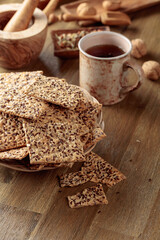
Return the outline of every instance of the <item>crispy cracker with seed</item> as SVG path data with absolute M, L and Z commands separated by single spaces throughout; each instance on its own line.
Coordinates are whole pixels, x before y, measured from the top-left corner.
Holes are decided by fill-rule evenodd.
M 22 123 L 18 117 L 9 115 L 9 114 L 4 113 L 0 113 L 0 151 L 3 151 L 15 148 L 26 146 L 25 135 L 23 128 Z
M 106 135 L 101 128 L 97 126 L 98 127 L 93 128 L 93 129 L 89 134 L 88 138 L 85 144 L 84 149 L 88 149 L 89 148 L 93 145 L 100 141 L 101 140 L 106 137 Z
M 44 113 L 47 107 L 46 103 L 35 98 L 28 96 L 27 96 L 23 93 L 22 89 L 27 87 L 27 84 L 29 84 L 40 78 L 42 76 L 41 74 L 37 74 L 37 76 L 35 72 L 33 73 L 35 74 L 29 73 L 25 75 L 25 73 L 17 74 L 12 73 L 10 74 L 6 74 L 6 77 L 3 78 L 2 75 L 0 81 L 0 85 L 4 86 L 0 89 L 0 111 L 3 112 L 11 114 L 17 116 L 26 118 L 35 119 L 40 116 Z
M 56 120 L 57 121 L 66 121 L 68 120 L 72 122 L 76 122 L 84 124 L 82 123 L 84 122 L 77 117 L 79 117 L 78 113 L 73 110 L 68 109 L 61 106 L 55 105 L 51 103 L 48 103 L 48 109 L 46 111 L 45 115 L 49 115 L 50 116 L 52 115 Z
M 27 156 L 29 154 L 28 149 L 27 147 L 21 147 L 23 148 L 12 149 L 4 152 L 0 152 L 0 160 L 4 160 L 5 159 L 9 160 L 10 159 L 21 160 Z
M 80 139 L 80 128 L 78 124 L 73 124 L 66 122 L 55 122 L 53 117 L 47 118 L 41 118 L 36 121 L 24 119 L 23 122 L 25 133 L 27 145 L 29 147 L 30 163 L 32 164 L 55 163 L 71 162 L 75 162 L 86 161 L 83 153 L 83 145 Z
M 92 206 L 102 204 L 108 204 L 108 202 L 102 186 L 101 184 L 98 184 L 95 186 L 84 189 L 81 193 L 74 194 L 76 195 L 68 196 L 69 207 L 70 206 L 72 208 L 78 208 L 88 206 Z
M 97 183 L 101 183 L 105 184 L 109 187 L 111 187 L 121 181 L 125 179 L 127 178 L 123 175 L 123 174 L 110 164 L 106 162 L 106 161 L 96 154 L 92 152 L 87 155 L 86 156 L 86 161 L 83 166 L 81 170 L 83 173 L 91 177 L 91 179 L 90 181 Z
M 12 95 L 11 94 L 10 98 L 5 98 L 0 96 L 0 111 L 3 112 L 13 115 L 26 118 L 32 119 L 36 119 L 42 115 L 46 110 L 47 106 L 45 102 L 39 100 L 32 97 L 26 96 L 22 94 L 18 93 L 20 94 Z
M 84 88 L 79 88 L 78 86 L 78 89 L 76 85 L 75 87 L 76 87 L 78 91 L 80 89 L 83 94 L 81 97 L 81 101 L 80 102 L 75 109 L 76 111 L 81 112 L 82 112 L 87 109 L 97 109 L 97 111 L 102 108 L 102 104 L 101 104 L 90 95 L 87 90 L 83 89 Z M 85 97 L 85 99 L 82 98 Z
M 28 85 L 32 84 L 37 80 L 42 77 L 43 72 L 41 71 L 35 71 L 31 72 L 18 72 L 4 73 L 0 73 L 0 89 L 2 90 L 13 89 L 13 88 L 18 90 L 24 90 Z
M 52 104 L 48 104 L 48 108 L 45 112 L 43 116 L 41 116 L 41 120 L 42 118 L 44 123 L 46 120 L 48 123 L 48 118 L 52 118 L 53 121 L 53 118 L 55 122 L 60 123 L 64 122 L 68 122 L 68 124 L 77 125 L 79 127 L 78 131 L 80 134 L 80 136 L 82 136 L 89 133 L 89 128 L 84 124 L 82 120 L 78 118 L 78 114 L 75 111 Z
M 85 125 L 92 131 L 92 128 L 96 126 L 97 118 L 97 116 L 101 109 L 101 104 L 97 103 L 90 104 L 88 101 L 88 108 L 87 110 L 82 112 L 78 112 L 77 110 L 68 109 L 61 106 L 51 104 L 49 105 L 50 109 L 50 110 L 47 111 L 50 112 L 56 119 L 58 121 L 70 120 L 70 121 L 78 124 Z M 86 135 L 84 141 L 85 143 L 88 138 Z M 97 136 L 97 133 L 94 134 Z M 54 105 L 54 109 L 53 111 L 53 107 Z M 73 86 L 76 87 L 78 86 Z M 83 139 L 82 140 L 83 142 Z
M 79 186 L 77 185 L 83 184 L 89 181 L 90 179 L 91 178 L 82 172 L 80 171 L 77 172 L 73 172 L 65 174 L 60 176 L 60 186 L 63 187 L 69 186 L 70 187 Z
M 84 149 L 88 149 L 85 147 L 86 142 L 87 142 L 89 137 L 89 133 L 87 133 L 81 136 L 81 142 L 83 143 L 84 147 Z
M 65 107 L 65 108 L 74 109 L 76 108 L 78 104 L 82 105 L 83 102 L 83 105 L 85 101 L 85 104 L 87 100 L 84 96 L 84 94 L 80 89 L 80 88 L 74 85 L 71 85 L 66 82 L 62 79 L 58 79 L 53 77 L 44 77 L 39 80 L 40 81 L 36 81 L 24 92 L 27 94 L 35 97 L 52 103 L 58 105 Z
M 83 108 L 83 111 L 78 112 L 79 116 L 78 116 L 83 122 L 83 123 L 91 129 L 95 127 L 98 117 L 99 112 L 100 113 L 102 106 L 102 105 L 98 103 L 94 103 L 88 102 L 87 108 L 84 110 Z
M 46 110 L 46 111 L 50 112 L 50 116 L 51 114 L 59 121 L 69 120 L 75 123 L 77 123 L 88 126 L 95 126 L 95 124 L 97 120 L 97 116 L 100 111 L 102 107 L 102 105 L 98 103 L 90 102 L 89 101 L 79 87 L 78 87 L 74 85 L 68 85 L 66 82 L 65 84 L 63 79 L 59 79 L 58 79 L 54 77 L 54 81 L 56 79 L 57 83 L 58 81 L 59 80 L 61 84 L 61 80 L 63 86 L 63 82 L 67 87 L 65 88 L 70 88 L 72 94 L 74 92 L 76 96 L 76 93 L 81 95 L 83 95 L 78 98 L 79 104 L 81 104 L 81 99 L 84 104 L 85 102 L 85 107 L 86 111 L 85 112 L 84 107 L 80 110 L 84 110 L 82 112 L 78 112 L 77 109 L 69 109 L 62 106 L 60 106 L 61 103 L 60 102 L 56 103 L 59 104 L 59 105 L 55 105 L 51 103 L 48 102 L 48 108 L 50 109 Z M 40 83 L 40 81 L 38 83 L 36 82 L 33 84 L 35 85 Z M 26 91 L 29 92 L 28 91 L 32 86 Z M 91 120 L 92 124 L 89 123 Z M 76 101 L 76 98 L 73 100 Z M 30 93 L 27 94 L 31 95 L 30 94 Z M 61 97 L 64 98 L 64 96 Z M 94 120 L 94 125 L 93 123 Z
M 48 119 L 52 119 L 52 121 L 59 123 L 65 122 L 72 125 L 77 125 L 78 128 L 78 132 L 80 133 L 80 136 L 82 136 L 88 133 L 89 133 L 89 128 L 85 125 L 81 119 L 79 119 L 77 113 L 76 113 L 72 110 L 66 109 L 68 108 L 63 108 L 63 107 L 52 104 L 48 104 L 48 107 L 45 112 L 41 117 L 41 121 L 42 119 L 43 123 L 48 122 Z
M 70 94 L 74 93 L 75 98 L 74 102 L 75 100 L 77 104 L 75 110 L 79 112 L 79 111 L 83 111 L 83 110 L 87 109 L 90 104 L 90 98 L 89 100 L 86 94 L 86 91 L 83 90 L 83 88 L 81 88 L 78 86 L 69 84 L 68 87 L 68 89 L 67 90 L 69 95 L 72 95 Z

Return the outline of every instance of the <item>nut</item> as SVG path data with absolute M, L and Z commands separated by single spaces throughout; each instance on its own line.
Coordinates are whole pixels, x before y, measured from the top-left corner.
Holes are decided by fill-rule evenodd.
M 121 2 L 120 0 L 105 0 L 107 1 L 103 1 L 102 5 L 105 10 L 116 10 L 120 8 Z
M 146 55 L 147 54 L 147 50 L 145 42 L 141 39 L 135 39 L 131 41 L 132 43 L 132 48 L 131 55 L 136 58 L 141 58 L 141 57 Z
M 55 34 L 56 40 L 59 47 L 59 48 L 64 49 L 71 49 L 78 50 L 78 43 L 81 38 L 87 34 L 93 32 L 97 32 L 102 31 L 97 29 L 97 30 L 90 31 L 86 30 L 77 31 L 76 33 L 69 33 Z
M 87 3 L 83 3 L 79 4 L 76 11 L 77 11 L 77 14 L 79 14 L 79 10 L 80 11 L 87 6 L 89 6 L 89 4 Z
M 77 13 L 79 16 L 94 15 L 96 14 L 96 9 L 88 4 L 89 3 L 84 3 L 80 4 L 77 8 Z
M 160 64 L 158 62 L 154 61 L 147 61 L 143 63 L 142 68 L 144 72 L 146 78 L 150 79 L 151 80 L 158 80 L 160 77 Z

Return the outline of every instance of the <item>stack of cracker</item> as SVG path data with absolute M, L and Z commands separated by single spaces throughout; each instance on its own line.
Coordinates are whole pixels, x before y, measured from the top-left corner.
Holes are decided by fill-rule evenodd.
M 86 154 L 85 158 L 86 160 L 83 164 L 80 171 L 68 173 L 61 176 L 60 177 L 60 183 L 61 187 L 73 187 L 86 183 L 90 181 L 91 182 L 96 183 L 96 185 L 85 189 L 81 192 L 79 192 L 76 194 L 68 197 L 69 206 L 72 208 L 78 208 L 86 206 L 90 206 L 102 204 L 108 204 L 108 201 L 105 194 L 102 184 L 107 185 L 105 186 L 111 187 L 123 180 L 127 178 L 118 170 L 99 156 L 93 152 L 89 152 L 91 153 Z
M 46 169 L 48 166 L 53 168 L 66 166 L 71 168 L 75 162 L 86 162 L 85 152 L 92 146 L 106 136 L 97 123 L 97 119 L 102 107 L 98 102 L 93 101 L 77 86 L 68 84 L 66 80 L 53 77 L 45 77 L 41 71 L 33 72 L 5 73 L 0 74 L 0 163 L 6 161 L 8 164 L 12 162 L 24 165 L 26 169 Z

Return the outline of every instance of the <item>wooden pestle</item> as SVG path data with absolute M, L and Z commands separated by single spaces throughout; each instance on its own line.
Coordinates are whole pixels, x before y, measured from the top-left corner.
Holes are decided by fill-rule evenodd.
M 59 0 L 50 0 L 49 2 L 43 11 L 46 15 L 48 18 L 50 14 L 53 13 L 59 2 Z
M 102 24 L 107 25 L 105 24 L 112 25 L 127 25 L 131 23 L 131 21 L 128 15 L 124 13 L 117 11 L 106 11 L 101 14 L 97 14 L 93 16 L 94 15 L 82 16 L 67 14 L 63 14 L 63 20 L 66 21 L 71 21 L 78 20 L 76 21 L 83 20 L 92 20 L 98 22 L 102 22 Z
M 15 32 L 23 30 L 25 30 L 28 26 L 32 17 L 33 13 L 39 2 L 39 0 L 24 0 L 21 7 L 13 16 L 10 20 L 5 27 L 3 31 L 11 32 Z

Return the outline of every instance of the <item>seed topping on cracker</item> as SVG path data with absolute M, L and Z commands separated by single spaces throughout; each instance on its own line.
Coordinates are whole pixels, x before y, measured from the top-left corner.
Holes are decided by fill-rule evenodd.
M 87 159 L 87 160 L 84 164 L 81 170 L 82 172 L 91 177 L 91 181 L 97 183 L 101 183 L 105 184 L 109 187 L 111 187 L 121 181 L 127 178 L 118 170 L 110 164 L 106 162 L 106 161 L 96 154 L 92 152 L 88 154 Z
M 71 196 L 68 196 L 69 207 L 70 206 L 72 208 L 78 208 L 88 206 L 92 206 L 102 204 L 108 204 L 108 202 L 102 186 L 101 184 L 97 184 L 96 186 L 90 187 L 83 190 L 83 191 Z
M 3 151 L 15 148 L 26 146 L 25 134 L 23 128 L 22 123 L 18 117 L 8 114 L 1 112 L 0 113 L 0 151 Z
M 75 109 L 77 106 L 81 106 L 85 107 L 86 102 L 87 102 L 83 92 L 80 88 L 74 85 L 69 84 L 65 81 L 63 79 L 59 79 L 51 77 L 44 77 L 36 81 L 32 84 L 30 86 L 25 93 L 29 95 L 54 104 L 59 105 L 63 107 L 71 109 Z
M 90 177 L 86 175 L 86 174 L 81 171 L 77 171 L 79 172 L 73 172 L 60 176 L 60 186 L 63 187 L 68 187 L 66 186 L 72 187 L 77 186 L 81 184 L 83 184 L 89 181 L 90 179 Z
M 4 160 L 4 159 L 8 160 L 9 159 L 21 160 L 26 157 L 29 153 L 28 148 L 26 147 L 21 147 L 23 148 L 19 148 L 8 150 L 9 151 L 0 152 L 0 160 Z

